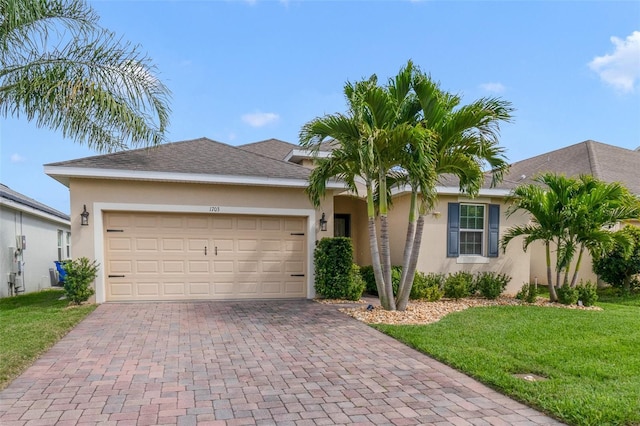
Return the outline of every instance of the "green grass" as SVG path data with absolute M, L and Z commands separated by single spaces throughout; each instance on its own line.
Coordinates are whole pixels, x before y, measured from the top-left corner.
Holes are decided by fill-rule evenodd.
M 91 312 L 95 309 L 96 305 L 86 305 L 70 307 L 68 300 L 59 300 L 65 293 L 60 290 L 51 290 L 0 299 L 0 390 L 6 388 L 8 384 L 36 360 L 43 353 L 53 345 Z
M 377 329 L 474 377 L 503 393 L 574 425 L 640 425 L 640 320 L 639 297 L 635 299 L 635 305 L 626 299 L 612 298 L 608 300 L 615 303 L 598 302 L 603 311 L 575 310 L 529 306 L 507 306 L 474 308 L 449 315 L 437 323 L 421 326 L 375 325 Z M 532 373 L 548 378 L 544 381 L 530 382 L 514 377 L 518 373 Z

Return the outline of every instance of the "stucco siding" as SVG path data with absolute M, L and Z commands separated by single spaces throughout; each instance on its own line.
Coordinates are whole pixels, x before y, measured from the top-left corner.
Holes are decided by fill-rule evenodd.
M 508 274 L 512 279 L 504 293 L 515 294 L 529 278 L 529 269 L 530 261 L 529 253 L 523 253 L 521 240 L 515 240 L 510 244 L 505 253 L 500 249 L 499 256 L 494 258 L 484 257 L 447 257 L 446 249 L 447 229 L 447 207 L 450 202 L 464 202 L 494 204 L 500 204 L 499 238 L 511 226 L 518 224 L 526 223 L 526 218 L 520 214 L 507 218 L 505 214 L 506 208 L 501 198 L 479 198 L 472 200 L 464 197 L 448 196 L 441 196 L 431 212 L 426 217 L 421 249 L 418 264 L 418 270 L 427 273 L 431 272 L 447 274 L 459 271 L 468 271 L 474 273 L 487 271 Z M 409 204 L 410 200 L 408 194 L 394 198 L 393 207 L 389 215 L 390 226 L 392 230 L 390 242 L 392 253 L 392 264 L 401 264 L 406 236 Z

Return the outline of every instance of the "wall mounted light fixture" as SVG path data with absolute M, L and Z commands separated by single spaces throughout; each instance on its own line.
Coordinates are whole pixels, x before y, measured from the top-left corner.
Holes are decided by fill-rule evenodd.
M 89 213 L 86 208 L 86 204 L 84 205 L 83 206 L 83 212 L 80 214 L 81 218 L 81 225 L 84 226 L 88 226 L 89 224 Z
M 325 217 L 325 213 L 322 213 L 322 215 L 319 221 L 320 229 L 322 231 L 327 231 L 327 221 Z
M 441 215 L 441 212 L 439 211 L 435 211 L 431 213 L 434 218 L 439 219 Z

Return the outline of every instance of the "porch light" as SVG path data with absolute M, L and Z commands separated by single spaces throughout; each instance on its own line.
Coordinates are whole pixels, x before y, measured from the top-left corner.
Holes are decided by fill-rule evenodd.
M 84 226 L 88 226 L 89 224 L 89 213 L 86 208 L 86 204 L 84 205 L 83 206 L 83 212 L 80 214 L 81 218 L 81 225 Z
M 322 231 L 327 231 L 327 221 L 325 217 L 325 213 L 322 213 L 322 215 L 319 221 L 320 229 Z

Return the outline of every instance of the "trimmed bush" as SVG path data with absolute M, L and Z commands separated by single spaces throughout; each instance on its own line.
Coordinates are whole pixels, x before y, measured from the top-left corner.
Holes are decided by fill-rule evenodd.
M 511 277 L 505 274 L 498 274 L 494 272 L 484 272 L 477 275 L 474 281 L 475 283 L 474 287 L 477 293 L 488 299 L 495 299 L 502 294 L 508 284 L 511 280 Z
M 376 287 L 375 276 L 372 265 L 360 266 L 360 274 L 365 283 L 365 291 L 369 294 L 374 296 L 378 296 L 377 285 Z M 402 266 L 392 266 L 392 282 L 393 294 L 396 295 L 398 290 L 402 272 Z
M 443 274 L 432 273 L 426 274 L 417 270 L 414 280 L 410 295 L 411 300 L 421 299 L 433 302 L 441 299 L 444 294 L 444 286 L 445 278 Z
M 598 299 L 597 290 L 597 285 L 588 280 L 586 283 L 581 282 L 576 288 L 578 295 L 578 300 L 581 301 L 584 306 L 593 306 Z
M 362 294 L 364 286 L 360 276 L 359 271 L 353 268 L 352 260 L 353 256 L 353 250 L 350 238 L 340 237 L 334 238 L 324 238 L 320 240 L 314 252 L 315 278 L 315 288 L 318 295 L 322 297 L 333 299 L 339 299 L 358 300 Z M 354 275 L 354 271 L 358 272 L 357 277 Z
M 373 268 L 373 265 L 367 265 L 363 266 L 360 266 L 360 274 L 365 284 L 365 290 L 368 294 L 376 296 L 378 295 Z
M 444 296 L 448 298 L 459 299 L 467 297 L 471 294 L 471 290 L 473 282 L 473 276 L 470 272 L 460 271 L 453 274 L 449 274 L 444 283 Z
M 95 292 L 91 285 L 97 276 L 98 268 L 98 263 L 94 260 L 92 263 L 87 257 L 83 257 L 73 260 L 68 260 L 63 263 L 63 268 L 66 273 L 64 284 L 64 288 L 67 298 L 73 303 L 77 305 L 88 300 Z
M 577 303 L 579 296 L 578 290 L 576 288 L 570 287 L 567 283 L 562 286 L 557 288 L 557 292 L 558 300 L 561 304 L 569 305 L 573 305 Z
M 516 299 L 522 300 L 528 303 L 534 303 L 536 300 L 538 292 L 537 285 L 534 283 L 525 283 L 522 287 L 520 291 L 516 295 Z

